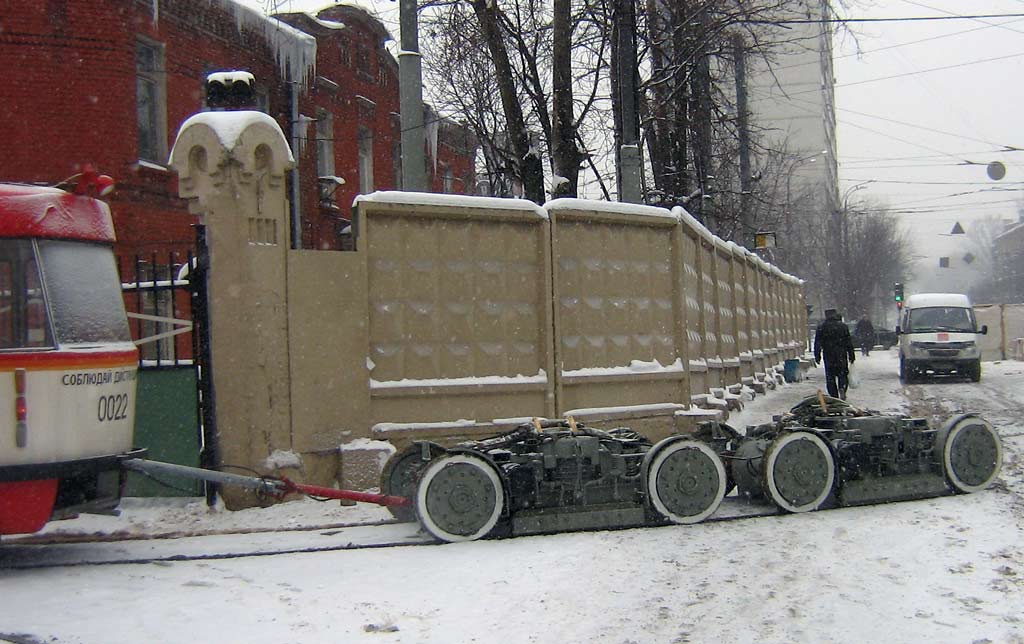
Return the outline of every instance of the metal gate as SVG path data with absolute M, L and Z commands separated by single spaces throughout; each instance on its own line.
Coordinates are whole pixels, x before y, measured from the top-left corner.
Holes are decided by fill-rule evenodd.
M 197 257 L 190 250 L 183 255 L 173 251 L 161 256 L 154 252 L 147 257 L 136 256 L 127 262 L 120 262 L 123 296 L 133 338 L 140 354 L 136 407 L 135 446 L 148 448 L 150 459 L 196 467 L 212 467 L 216 461 L 216 450 L 211 423 L 203 420 L 212 418 L 212 392 L 209 386 L 209 365 L 201 358 L 208 353 L 203 338 L 208 325 L 205 286 L 205 239 L 202 227 L 197 227 L 197 245 L 201 250 Z M 193 480 L 149 480 L 134 472 L 129 475 L 127 496 L 199 496 L 204 494 L 203 483 Z

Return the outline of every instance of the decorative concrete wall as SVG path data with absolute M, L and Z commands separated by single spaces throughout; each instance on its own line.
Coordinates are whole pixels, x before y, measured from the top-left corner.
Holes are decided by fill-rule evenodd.
M 800 282 L 737 246 L 714 237 L 683 210 L 579 200 L 556 200 L 541 207 L 525 201 L 395 192 L 374 193 L 356 199 L 354 252 L 291 251 L 283 177 L 291 162 L 284 138 L 270 119 L 252 112 L 199 114 L 184 125 L 171 157 L 182 193 L 208 228 L 213 375 L 223 462 L 264 471 L 287 468 L 290 476 L 319 484 L 373 485 L 384 446 L 422 438 L 447 443 L 501 431 L 529 417 L 571 415 L 598 426 L 628 425 L 657 437 L 679 430 L 695 399 L 706 403 L 708 392 L 764 383 L 774 366 L 801 353 L 804 321 Z

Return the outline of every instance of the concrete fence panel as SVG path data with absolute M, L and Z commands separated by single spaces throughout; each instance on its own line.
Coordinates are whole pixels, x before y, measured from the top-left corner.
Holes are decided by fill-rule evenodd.
M 737 340 L 736 294 L 732 269 L 732 250 L 728 243 L 716 238 L 714 255 L 716 292 L 718 299 L 718 317 L 720 321 L 720 334 L 719 357 L 722 362 L 722 383 L 726 386 L 740 382 L 740 362 L 738 357 Z
M 681 227 L 680 244 L 682 248 L 681 259 L 681 275 L 685 306 L 684 319 L 684 328 L 687 350 L 687 366 L 690 382 L 690 394 L 706 393 L 708 387 L 707 378 L 707 363 L 703 360 L 704 352 L 704 331 L 702 299 L 703 293 L 699 268 L 698 249 L 701 241 L 697 229 L 684 220 Z
M 715 278 L 715 245 L 713 239 L 702 239 L 698 251 L 698 264 L 701 278 L 702 304 L 702 309 L 704 321 L 704 335 L 703 356 L 708 366 L 708 385 L 712 388 L 721 388 L 725 384 L 722 371 L 723 365 L 721 359 L 721 321 L 718 305 L 718 290 Z
M 987 325 L 988 331 L 986 335 L 977 338 L 982 354 L 982 361 L 998 360 L 1004 358 L 1004 352 L 1002 318 L 1002 306 L 997 304 L 990 305 L 978 305 L 974 307 L 976 322 L 979 328 L 983 325 Z
M 1004 304 L 1002 313 L 1004 357 L 1008 359 L 1024 360 L 1024 304 Z
M 429 196 L 395 192 L 375 194 L 358 200 L 360 234 L 358 243 L 367 265 L 368 357 L 371 421 L 402 423 L 436 420 L 483 419 L 516 415 L 550 416 L 554 410 L 550 257 L 548 220 L 543 210 L 524 201 L 448 197 L 431 200 Z
M 684 303 L 681 238 L 678 219 L 665 209 L 561 198 L 545 205 L 551 219 L 556 338 L 556 354 L 559 372 L 558 406 L 560 412 L 613 405 L 628 406 L 656 403 L 689 404 L 685 367 L 687 347 Z

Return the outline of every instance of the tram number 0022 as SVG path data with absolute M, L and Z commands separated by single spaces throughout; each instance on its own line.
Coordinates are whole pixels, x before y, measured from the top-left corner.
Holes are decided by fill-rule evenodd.
M 129 394 L 125 393 L 115 395 L 101 396 L 98 402 L 97 417 L 100 422 L 122 420 L 128 418 L 129 398 Z

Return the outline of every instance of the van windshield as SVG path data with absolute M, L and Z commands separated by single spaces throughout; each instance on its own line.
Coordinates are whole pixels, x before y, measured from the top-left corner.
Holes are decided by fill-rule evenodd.
M 962 332 L 975 333 L 976 327 L 972 309 L 961 307 L 928 307 L 911 309 L 906 331 L 912 333 L 946 331 L 951 332 Z

